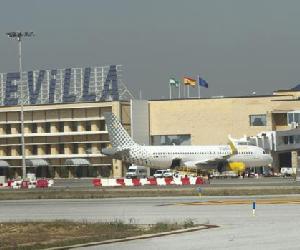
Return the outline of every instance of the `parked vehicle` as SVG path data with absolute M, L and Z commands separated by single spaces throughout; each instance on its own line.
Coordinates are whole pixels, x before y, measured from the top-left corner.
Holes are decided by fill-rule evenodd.
M 274 175 L 273 171 L 269 168 L 265 168 L 263 172 L 263 176 L 266 177 L 270 177 L 274 176 Z
M 169 169 L 167 169 L 165 173 L 164 172 L 163 177 L 173 177 L 174 173 Z
M 171 177 L 173 176 L 173 172 L 168 169 L 163 169 L 165 170 L 156 170 L 153 176 L 156 178 Z
M 225 171 L 221 172 L 221 173 L 217 171 L 213 171 L 210 175 L 211 178 L 237 178 L 238 176 L 238 174 L 234 171 Z
M 130 166 L 127 171 L 125 176 L 127 176 L 125 177 L 129 179 L 140 178 L 146 178 L 148 175 L 147 168 L 143 166 L 139 166 L 133 165 L 134 166 Z
M 290 167 L 282 167 L 280 171 L 281 175 L 285 177 L 290 176 L 294 174 L 296 174 L 294 170 L 294 168 Z

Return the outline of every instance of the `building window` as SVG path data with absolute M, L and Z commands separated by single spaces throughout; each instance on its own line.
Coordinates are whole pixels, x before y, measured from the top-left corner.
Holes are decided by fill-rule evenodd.
M 294 113 L 288 113 L 288 124 L 290 124 L 294 121 L 293 114 Z
M 6 124 L 5 131 L 6 134 L 11 134 L 11 124 Z
M 17 152 L 18 155 L 22 155 L 22 147 L 20 146 L 16 148 Z
M 151 137 L 152 145 L 191 145 L 191 136 L 189 135 L 157 135 Z
M 21 124 L 18 124 L 16 125 L 17 133 L 22 133 L 21 128 Z
M 77 121 L 73 121 L 71 124 L 71 129 L 74 133 L 75 132 L 77 131 L 78 123 Z
M 11 148 L 12 147 L 8 146 L 6 147 L 5 147 L 4 151 L 6 156 L 11 156 Z M 18 147 L 17 149 L 18 155 L 21 155 L 21 152 L 20 154 L 21 150 L 21 147 Z
M 91 122 L 90 121 L 86 121 L 85 126 L 85 131 L 91 131 Z
M 294 135 L 290 136 L 283 136 L 282 139 L 283 139 L 283 143 L 287 145 L 294 144 L 299 144 L 300 142 L 300 135 Z
M 248 116 L 250 117 L 250 126 L 266 126 L 266 115 L 260 114 L 262 115 L 252 115 Z
M 59 154 L 64 154 L 64 144 L 59 144 Z
M 78 154 L 78 144 L 76 143 L 74 144 L 73 145 L 73 152 L 71 153 L 75 154 Z
M 300 119 L 300 113 L 294 113 L 294 122 L 299 123 Z
M 37 155 L 37 145 L 32 145 L 32 155 Z
M 100 124 L 100 131 L 105 131 L 106 129 L 105 125 L 105 121 L 102 121 L 101 119 Z
M 64 122 L 59 122 L 58 124 L 58 128 L 59 132 L 64 132 Z
M 51 154 L 51 145 L 47 144 L 46 143 L 45 152 L 47 154 Z
M 51 131 L 51 123 L 50 122 L 46 122 L 45 125 L 45 131 L 46 133 L 50 133 Z
M 295 123 L 299 124 L 300 122 L 300 115 L 299 111 L 295 112 L 289 112 L 288 115 L 288 124 L 290 124 L 294 122 Z
M 273 114 L 272 114 L 275 127 L 276 126 L 287 126 L 288 124 L 288 117 L 287 113 L 275 113 Z
M 92 152 L 92 144 L 90 143 L 86 143 L 85 146 L 85 151 L 87 154 L 91 154 Z
M 32 123 L 31 128 L 31 133 L 37 133 L 37 123 Z

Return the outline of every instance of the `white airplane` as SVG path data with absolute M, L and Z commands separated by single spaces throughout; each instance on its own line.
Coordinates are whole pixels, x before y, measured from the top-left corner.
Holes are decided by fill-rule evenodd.
M 266 166 L 272 163 L 272 157 L 261 148 L 256 146 L 242 145 L 236 145 L 230 138 L 230 143 L 226 145 L 194 146 L 178 146 L 174 145 L 170 146 L 143 146 L 135 143 L 121 124 L 116 116 L 112 113 L 105 112 L 104 115 L 112 147 L 113 148 L 104 148 L 102 151 L 103 154 L 111 156 L 116 159 L 122 160 L 131 164 L 147 166 L 151 168 L 162 169 L 181 167 L 205 169 L 217 169 L 224 168 L 226 165 L 231 171 L 241 172 L 249 167 Z

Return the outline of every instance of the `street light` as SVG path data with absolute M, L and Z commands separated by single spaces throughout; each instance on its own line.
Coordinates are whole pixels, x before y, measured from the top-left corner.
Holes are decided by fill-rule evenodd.
M 29 38 L 34 36 L 34 33 L 30 31 L 31 32 L 22 32 L 18 31 L 14 32 L 9 32 L 5 34 L 10 38 L 18 41 L 19 57 L 19 62 L 20 82 L 20 95 L 21 119 L 21 138 L 22 158 L 22 175 L 24 180 L 26 177 L 26 163 L 25 148 L 24 129 L 24 115 L 23 104 L 24 106 L 23 99 L 23 90 L 22 71 L 22 52 L 21 47 L 22 39 L 25 37 Z

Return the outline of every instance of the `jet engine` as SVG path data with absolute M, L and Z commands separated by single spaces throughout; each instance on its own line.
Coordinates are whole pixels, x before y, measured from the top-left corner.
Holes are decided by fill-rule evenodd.
M 237 173 L 240 172 L 244 172 L 246 167 L 245 164 L 246 163 L 240 162 L 228 162 L 227 167 L 228 165 L 229 170 L 233 171 Z

